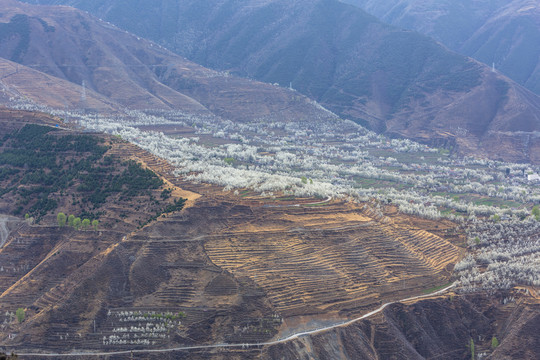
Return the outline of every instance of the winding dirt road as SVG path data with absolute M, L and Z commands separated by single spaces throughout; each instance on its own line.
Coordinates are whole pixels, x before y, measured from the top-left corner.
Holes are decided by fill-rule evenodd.
M 74 352 L 66 354 L 56 353 L 15 353 L 21 356 L 35 356 L 57 358 L 65 358 L 83 356 L 99 356 L 122 355 L 139 354 L 164 353 L 178 351 L 200 350 L 222 348 L 258 348 L 264 346 L 270 346 L 285 343 L 299 338 L 305 336 L 314 335 L 342 327 L 348 326 L 354 323 L 372 316 L 382 311 L 388 306 L 396 303 L 413 301 L 442 294 L 453 288 L 455 283 L 438 291 L 432 293 L 403 299 L 383 304 L 378 308 L 357 318 L 351 320 L 320 328 L 308 331 L 300 332 L 291 335 L 287 337 L 266 342 L 256 343 L 230 344 L 225 343 L 209 345 L 187 346 L 162 349 L 131 350 L 108 352 Z

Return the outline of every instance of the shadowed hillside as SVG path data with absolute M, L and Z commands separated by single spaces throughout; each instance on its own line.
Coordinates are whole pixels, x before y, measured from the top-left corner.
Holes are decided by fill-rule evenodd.
M 522 303 L 500 306 L 500 298 L 495 299 L 479 296 L 431 299 L 408 305 L 398 304 L 390 306 L 376 316 L 349 326 L 295 341 L 289 344 L 275 346 L 270 348 L 265 358 L 272 359 L 283 357 L 290 359 L 314 358 L 319 359 L 414 359 L 420 360 L 434 358 L 448 360 L 467 360 L 472 358 L 471 352 L 478 356 L 483 353 L 489 359 L 534 359 L 540 348 L 540 343 L 536 334 L 539 328 L 538 305 Z M 495 336 L 499 345 L 494 349 L 492 342 Z M 474 345 L 471 351 L 471 338 Z
M 434 0 L 421 2 L 406 0 L 372 1 L 367 0 L 342 0 L 343 2 L 357 5 L 386 22 L 404 28 L 414 30 L 432 37 L 454 50 L 483 62 L 489 66 L 495 65 L 496 69 L 537 94 L 540 94 L 540 65 L 539 61 L 540 51 L 540 9 L 538 2 L 529 0 L 498 1 L 458 1 Z

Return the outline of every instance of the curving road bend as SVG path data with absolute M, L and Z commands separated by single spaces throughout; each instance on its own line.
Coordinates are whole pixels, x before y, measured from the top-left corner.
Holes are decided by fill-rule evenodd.
M 162 349 L 132 350 L 105 352 L 86 352 L 58 353 L 16 353 L 20 356 L 35 356 L 57 358 L 64 358 L 82 356 L 98 356 L 121 355 L 137 354 L 164 353 L 178 351 L 200 350 L 222 348 L 249 348 L 275 345 L 285 343 L 299 338 L 305 336 L 314 335 L 342 327 L 348 326 L 354 323 L 372 316 L 380 312 L 390 305 L 397 303 L 412 301 L 434 296 L 442 294 L 455 287 L 455 283 L 435 292 L 428 294 L 411 297 L 383 304 L 378 308 L 357 318 L 329 326 L 318 328 L 313 330 L 296 333 L 284 338 L 278 339 L 272 341 L 257 343 L 231 344 L 226 343 L 209 345 L 188 346 Z

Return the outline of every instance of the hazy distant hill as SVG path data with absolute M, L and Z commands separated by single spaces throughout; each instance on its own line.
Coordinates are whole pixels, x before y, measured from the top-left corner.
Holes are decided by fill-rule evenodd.
M 293 88 L 315 99 L 339 114 L 369 125 L 380 132 L 386 129 L 385 121 L 403 110 L 421 114 L 431 105 L 429 100 L 423 107 L 410 102 L 425 101 L 428 94 L 441 91 L 449 96 L 468 91 L 483 82 L 482 68 L 477 64 L 449 52 L 432 41 L 417 34 L 388 27 L 364 12 L 331 0 L 305 1 L 267 1 L 251 0 L 240 2 L 226 0 L 203 2 L 190 0 L 172 1 L 63 1 L 89 11 L 128 30 L 158 42 L 198 63 L 214 68 L 224 70 Z
M 68 106 L 73 107 L 81 106 L 82 85 L 84 81 L 87 94 L 87 106 L 107 110 L 120 107 L 140 109 L 153 109 L 178 110 L 192 114 L 212 114 L 240 121 L 267 116 L 276 116 L 293 120 L 313 116 L 328 116 L 327 112 L 318 108 L 307 98 L 289 90 L 207 69 L 150 42 L 130 34 L 79 10 L 69 7 L 35 6 L 9 0 L 0 0 L 0 57 L 5 58 L 0 63 L 1 85 L 10 93 L 27 97 L 46 104 L 58 107 Z M 24 65 L 17 67 L 14 62 Z
M 530 0 L 430 0 L 426 1 L 400 0 L 342 0 L 344 2 L 357 5 L 387 22 L 397 26 L 418 31 L 436 39 L 452 49 L 486 63 L 490 66 L 494 63 L 498 70 L 536 93 L 540 93 L 540 7 L 538 1 Z
M 449 51 L 431 39 L 413 32 L 400 30 L 386 25 L 356 7 L 333 0 L 295 0 L 197 1 L 193 0 L 165 1 L 146 0 L 136 1 L 41 0 L 42 3 L 67 3 L 89 11 L 128 30 L 151 39 L 203 65 L 287 87 L 291 85 L 296 90 L 318 101 L 341 116 L 355 120 L 376 130 L 438 144 L 456 144 L 465 152 L 480 152 L 491 155 L 512 152 L 512 160 L 527 161 L 530 149 L 523 143 L 522 134 L 540 130 L 540 99 L 485 66 Z

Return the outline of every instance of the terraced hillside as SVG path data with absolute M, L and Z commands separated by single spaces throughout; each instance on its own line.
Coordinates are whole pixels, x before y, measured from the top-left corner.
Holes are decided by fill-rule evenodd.
M 397 225 L 388 217 L 379 217 L 366 205 L 362 207 L 340 202 L 333 202 L 322 206 L 286 207 L 274 208 L 270 211 L 265 207 L 251 208 L 250 215 L 244 214 L 241 223 L 229 226 L 223 234 L 208 241 L 205 245 L 206 252 L 214 263 L 237 276 L 246 276 L 257 282 L 265 291 L 273 305 L 282 313 L 291 315 L 339 311 L 343 313 L 357 313 L 391 298 L 443 283 L 448 275 L 447 267 L 455 262 L 459 256 L 459 249 L 446 240 L 423 230 L 401 224 Z
M 170 205 L 168 200 L 173 189 L 163 189 L 163 181 L 150 170 L 144 168 L 135 161 L 125 161 L 106 153 L 119 140 L 68 132 L 51 127 L 32 124 L 21 124 L 20 128 L 3 136 L 0 161 L 2 165 L 0 210 L 18 216 L 24 215 L 29 222 L 39 224 L 43 219 L 50 223 L 57 216 L 59 226 L 64 227 L 67 223 L 74 228 L 89 228 L 92 220 L 96 231 L 99 226 L 99 219 L 107 226 L 113 226 L 120 216 L 127 219 L 128 215 L 121 207 L 129 207 L 128 203 L 136 201 L 135 212 L 137 216 L 128 220 L 141 226 L 147 222 L 152 213 L 159 217 Z M 120 208 L 116 214 L 108 213 L 102 208 L 106 202 L 119 204 Z M 157 190 L 162 190 L 161 202 L 155 199 L 161 194 Z
M 214 186 L 188 183 L 169 176 L 170 166 L 146 152 L 125 142 L 105 137 L 109 143 L 108 156 L 134 160 L 159 174 L 164 184 L 155 191 L 153 202 L 142 196 L 127 200 L 106 201 L 102 207 L 106 220 L 98 231 L 59 227 L 53 215 L 45 216 L 39 225 L 21 221 L 19 226 L 11 231 L 4 246 L 0 250 L 0 341 L 6 348 L 0 351 L 68 352 L 75 350 L 129 350 L 218 343 L 249 343 L 266 341 L 304 326 L 309 321 L 335 321 L 364 313 L 387 301 L 402 298 L 449 282 L 449 271 L 460 255 L 460 250 L 451 243 L 456 241 L 453 223 L 420 220 L 400 215 L 392 208 L 378 210 L 374 204 L 353 204 L 343 201 L 321 202 L 315 199 L 268 199 L 247 191 L 241 196 L 225 192 Z M 170 212 L 137 229 L 137 220 L 160 199 L 161 189 L 171 189 L 169 203 L 180 197 L 189 199 L 183 210 Z M 6 120 L 6 127 L 16 130 L 33 119 L 20 113 L 19 122 L 15 124 Z M 18 308 L 24 309 L 25 319 L 19 323 L 14 315 Z M 251 351 L 239 351 L 240 358 L 251 358 Z M 68 130 L 59 130 L 54 135 L 59 136 Z
M 531 304 L 521 298 L 517 301 L 501 305 L 502 298 L 477 295 L 457 298 L 434 298 L 411 304 L 393 304 L 375 316 L 344 327 L 270 347 L 262 358 L 269 359 L 283 358 L 290 359 L 353 359 L 358 360 L 377 359 L 442 359 L 446 360 L 471 359 L 471 339 L 474 346 L 474 353 L 478 358 L 499 359 L 536 359 L 540 348 L 540 342 L 537 336 L 540 324 L 538 314 L 538 304 Z M 493 338 L 497 339 L 498 346 L 493 347 Z

